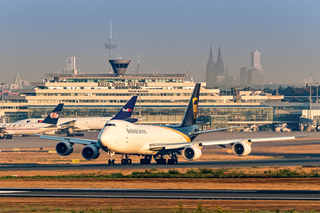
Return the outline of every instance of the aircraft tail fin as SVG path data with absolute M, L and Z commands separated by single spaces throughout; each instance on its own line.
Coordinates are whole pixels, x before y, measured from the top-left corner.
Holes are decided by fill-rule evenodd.
M 189 102 L 188 106 L 186 110 L 182 121 L 181 126 L 191 126 L 195 124 L 196 122 L 198 107 L 199 101 L 200 85 L 201 85 L 200 83 L 196 83 L 194 90 Z
M 133 112 L 134 108 L 137 98 L 137 96 L 133 96 L 125 105 L 111 120 L 124 120 L 131 117 L 131 116 Z
M 52 124 L 56 125 L 57 123 L 61 112 L 64 104 L 62 103 L 60 104 L 54 108 L 54 110 L 40 123 Z

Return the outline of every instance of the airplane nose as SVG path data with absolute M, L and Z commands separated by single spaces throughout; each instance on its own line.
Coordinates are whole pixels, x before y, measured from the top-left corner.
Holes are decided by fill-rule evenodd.
M 110 134 L 110 130 L 107 129 L 109 128 L 104 128 L 100 133 L 98 137 L 98 143 L 100 147 L 108 148 L 110 144 L 113 140 L 114 135 L 112 134 Z

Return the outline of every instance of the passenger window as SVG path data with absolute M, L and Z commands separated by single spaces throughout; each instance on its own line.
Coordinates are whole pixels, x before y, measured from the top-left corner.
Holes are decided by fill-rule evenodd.
M 107 126 L 116 126 L 116 125 L 112 123 L 108 123 L 108 124 L 105 125 Z

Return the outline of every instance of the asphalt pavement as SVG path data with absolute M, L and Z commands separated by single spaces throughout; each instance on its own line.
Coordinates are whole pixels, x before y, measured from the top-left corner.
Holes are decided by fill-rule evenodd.
M 0 171 L 23 171 L 46 170 L 75 170 L 98 169 L 147 169 L 156 168 L 160 169 L 169 168 L 192 168 L 211 167 L 215 168 L 238 167 L 250 167 L 255 166 L 259 167 L 274 166 L 316 166 L 320 165 L 320 158 L 300 158 L 296 159 L 277 159 L 255 160 L 227 161 L 200 161 L 186 162 L 182 162 L 176 165 L 158 165 L 154 163 L 147 165 L 142 165 L 137 163 L 129 165 L 125 165 L 117 164 L 113 165 L 103 164 L 0 164 Z
M 36 188 L 38 189 L 30 188 L 0 188 L 0 197 L 51 197 L 74 198 L 124 198 L 147 199 L 210 199 L 255 200 L 320 200 L 320 191 L 310 190 L 202 190 L 164 189 L 166 190 L 160 189 L 70 189 Z

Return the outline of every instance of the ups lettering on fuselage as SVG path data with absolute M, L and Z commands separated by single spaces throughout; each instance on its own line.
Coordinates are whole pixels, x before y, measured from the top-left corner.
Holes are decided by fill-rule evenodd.
M 136 129 L 130 129 L 126 128 L 127 133 L 130 134 L 147 134 L 147 131 L 146 130 Z

